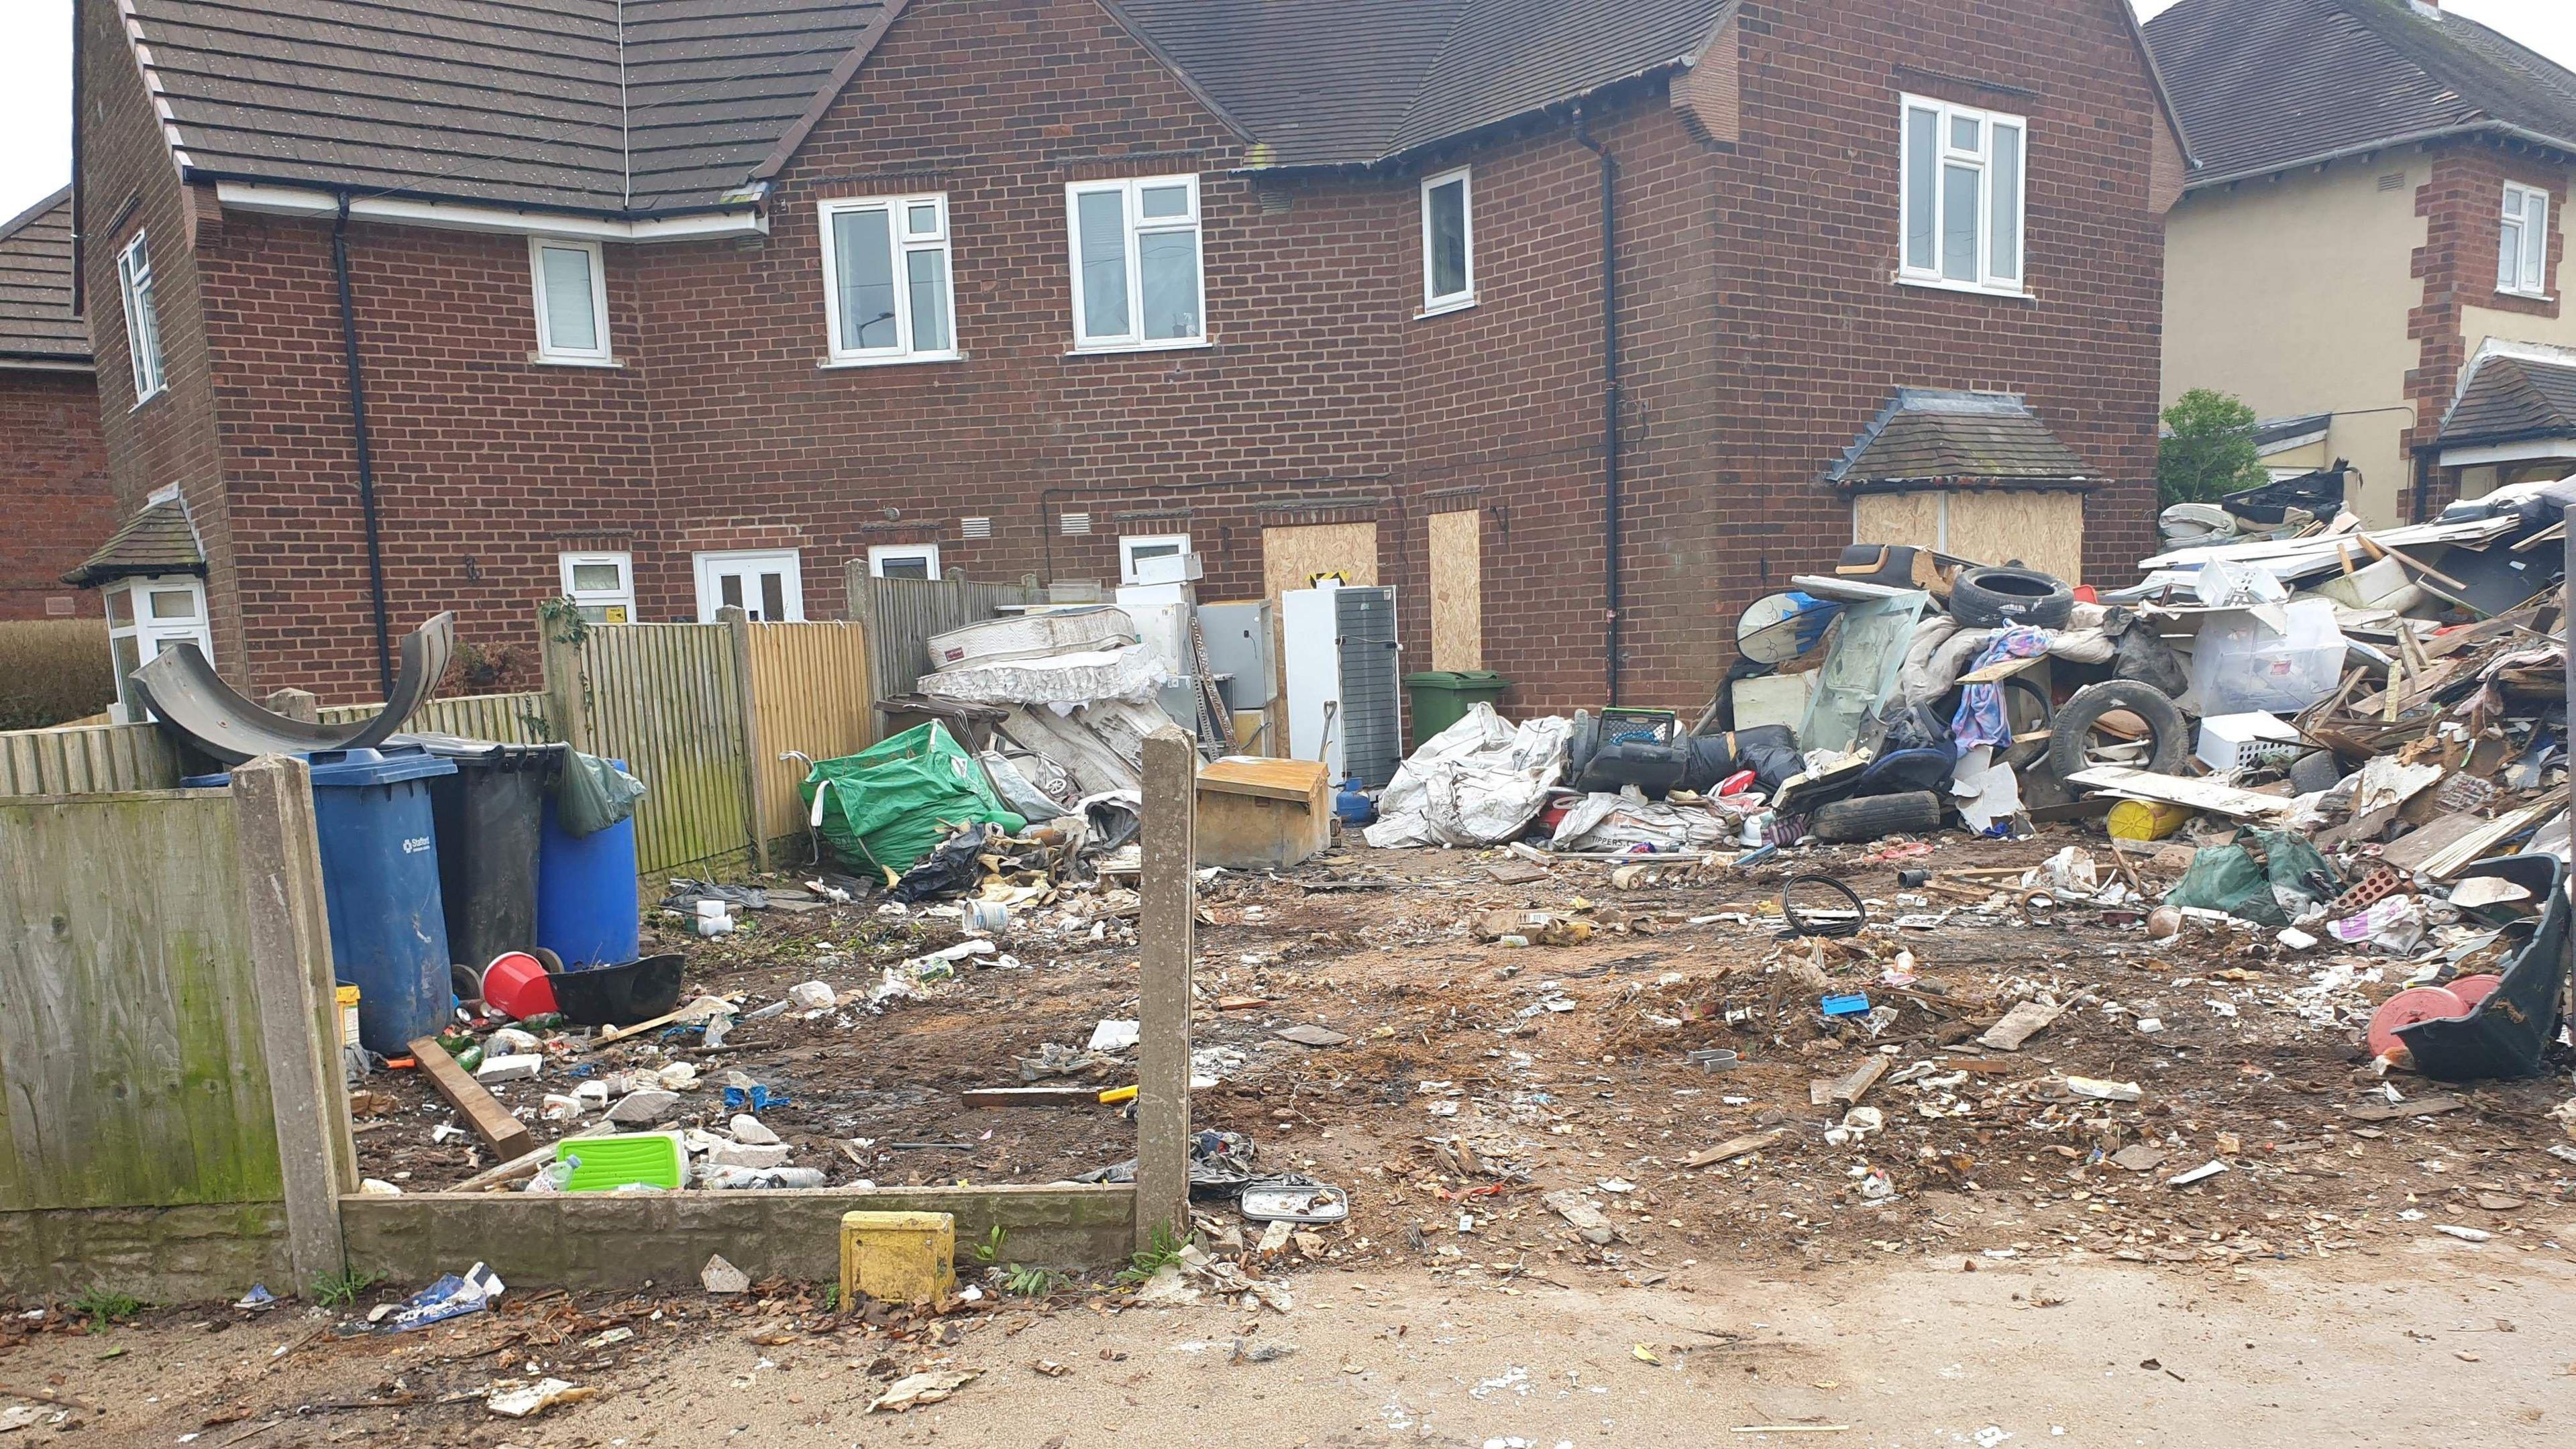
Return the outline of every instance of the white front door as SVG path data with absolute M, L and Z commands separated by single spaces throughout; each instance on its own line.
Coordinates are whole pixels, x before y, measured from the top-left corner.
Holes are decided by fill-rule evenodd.
M 796 549 L 697 553 L 695 563 L 699 621 L 713 623 L 720 607 L 741 607 L 754 622 L 803 622 L 800 555 Z

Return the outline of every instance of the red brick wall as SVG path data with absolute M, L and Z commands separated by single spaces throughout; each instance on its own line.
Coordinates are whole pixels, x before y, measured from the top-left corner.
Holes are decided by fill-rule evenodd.
M 2569 189 L 2567 168 L 2505 151 L 2483 138 L 2448 143 L 2435 152 L 2429 177 L 2416 193 L 2417 214 L 2427 219 L 2427 242 L 2413 255 L 2412 274 L 2423 281 L 2423 296 L 2409 314 L 2409 336 L 2422 344 L 2418 365 L 2405 374 L 2406 397 L 2416 408 L 2416 422 L 2400 435 L 2404 449 L 2433 442 L 2454 399 L 2469 345 L 2462 310 L 2469 305 L 2553 321 L 2561 315 Z M 2546 275 L 2552 295 L 2545 301 L 2497 292 L 2503 188 L 2508 180 L 2547 191 L 2552 198 Z M 2431 517 L 2459 496 L 2460 469 L 2426 468 L 2409 478 L 2399 494 L 2399 518 Z
M 841 613 L 840 564 L 874 544 L 938 541 L 950 569 L 1115 580 L 1118 534 L 1188 532 L 1208 565 L 1202 598 L 1257 596 L 1266 524 L 1373 520 L 1382 579 L 1401 589 L 1406 668 L 1428 667 L 1427 512 L 1481 507 L 1487 663 L 1518 679 L 1514 708 L 1599 704 L 1604 686 L 1598 167 L 1561 117 L 1425 165 L 1474 165 L 1479 306 L 1422 319 L 1417 175 L 1245 180 L 1238 138 L 1089 0 L 918 0 L 779 180 L 768 239 L 609 249 L 611 323 L 623 370 L 537 368 L 523 240 L 360 225 L 353 233 L 396 626 L 458 606 L 470 639 L 527 639 L 530 602 L 554 591 L 555 552 L 576 539 L 631 530 L 646 617 L 692 615 L 691 549 L 800 546 L 809 615 Z M 1981 6 L 1992 39 L 1935 34 L 1938 12 L 1878 0 L 1866 5 L 1746 5 L 1739 23 L 1740 142 L 1704 142 L 1651 87 L 1597 106 L 1590 129 L 1620 160 L 1627 701 L 1696 707 L 1724 665 L 1735 606 L 1829 560 L 1850 531 L 1848 505 L 1815 481 L 1899 384 L 2025 390 L 2059 434 L 2124 485 L 2094 499 L 2095 552 L 2124 566 L 2145 551 L 2150 522 L 2161 227 L 2147 207 L 2152 101 L 2111 0 L 2069 18 L 2042 0 Z M 297 683 L 339 700 L 373 693 L 360 539 L 324 226 L 232 214 L 201 254 L 242 582 L 231 604 L 254 640 L 253 688 Z M 2032 116 L 2031 267 L 2038 301 L 2001 301 L 1895 288 L 1897 97 L 1907 88 L 2023 111 Z M 1174 172 L 1201 177 L 1211 347 L 1072 357 L 1063 186 L 1073 179 Z M 961 362 L 826 370 L 817 199 L 935 190 L 950 195 Z M 1968 82 L 1893 71 L 1899 61 L 2038 93 L 2003 101 Z M 1063 511 L 1091 513 L 1091 537 L 1061 537 Z M 992 539 L 962 539 L 966 515 L 990 517 Z
M 48 601 L 71 601 L 80 617 L 96 617 L 98 603 L 59 581 L 62 574 L 78 565 L 113 531 L 115 517 L 99 423 L 96 387 L 90 376 L 69 373 L 0 371 L 0 619 L 48 618 Z

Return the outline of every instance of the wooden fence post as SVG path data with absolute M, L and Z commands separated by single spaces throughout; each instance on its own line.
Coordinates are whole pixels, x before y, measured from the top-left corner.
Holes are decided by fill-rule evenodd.
M 557 738 L 579 751 L 592 754 L 589 720 L 584 697 L 580 646 L 558 639 L 555 626 L 542 605 L 537 614 L 548 719 Z
M 308 768 L 298 759 L 268 755 L 232 771 L 255 988 L 284 1191 L 290 1261 L 299 1284 L 345 1271 L 338 1198 L 357 1189 L 356 1156 L 341 1068 L 341 1040 Z
M 1196 870 L 1194 819 L 1197 748 L 1192 735 L 1165 724 L 1143 740 L 1141 927 L 1142 966 L 1135 1230 L 1138 1248 L 1149 1247 L 1155 1230 L 1166 1228 L 1177 1241 L 1189 1238 L 1191 1119 L 1189 1097 Z
M 717 610 L 718 621 L 728 626 L 737 676 L 737 709 L 739 714 L 745 806 L 755 868 L 764 872 L 771 868 L 766 826 L 764 753 L 758 724 L 759 716 L 753 672 L 751 624 L 745 609 L 728 605 Z

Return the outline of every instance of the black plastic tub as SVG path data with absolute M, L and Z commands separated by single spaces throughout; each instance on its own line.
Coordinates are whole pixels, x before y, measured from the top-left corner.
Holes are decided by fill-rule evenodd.
M 674 1010 L 682 989 L 683 957 L 675 953 L 647 957 L 622 965 L 563 972 L 549 977 L 559 1009 L 572 1023 L 589 1026 L 630 1026 Z

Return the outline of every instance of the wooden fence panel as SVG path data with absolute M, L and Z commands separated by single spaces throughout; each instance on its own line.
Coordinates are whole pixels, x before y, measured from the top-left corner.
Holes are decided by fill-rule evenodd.
M 854 559 L 846 565 L 845 588 L 851 616 L 863 626 L 871 664 L 870 685 L 876 699 L 913 692 L 919 676 L 930 670 L 926 641 L 934 635 L 997 617 L 1001 605 L 1045 602 L 1046 589 L 1033 583 L 1009 584 L 978 583 L 959 577 L 936 580 L 888 579 L 869 576 L 865 559 Z
M 784 751 L 797 751 L 816 761 L 853 753 L 878 738 L 866 634 L 857 623 L 831 622 L 745 624 L 757 757 L 751 761 L 762 818 L 758 823 L 765 841 L 801 838 L 806 829 L 807 810 L 798 792 L 806 767 L 777 757 Z
M 234 800 L 223 793 L 167 793 L 0 800 L 0 941 L 0 1211 L 277 1201 L 283 1190 L 243 888 Z
M 546 735 L 530 721 L 546 719 L 547 697 L 542 691 L 522 692 L 432 699 L 404 724 L 405 730 L 456 735 L 467 738 L 521 744 L 543 743 Z M 349 706 L 327 706 L 316 711 L 319 722 L 328 725 L 356 723 L 373 717 L 383 709 L 381 703 Z
M 182 771 L 178 752 L 155 725 L 143 724 L 68 727 L 0 733 L 0 797 L 174 789 Z
M 550 715 L 575 746 L 596 755 L 624 760 L 649 790 L 635 816 L 639 872 L 648 875 L 721 869 L 743 863 L 752 837 L 746 799 L 742 696 L 731 631 L 723 625 L 675 624 L 592 625 L 577 646 L 550 639 L 548 655 Z M 578 672 L 578 678 L 559 677 L 566 668 Z M 577 712 L 572 728 L 561 728 Z

